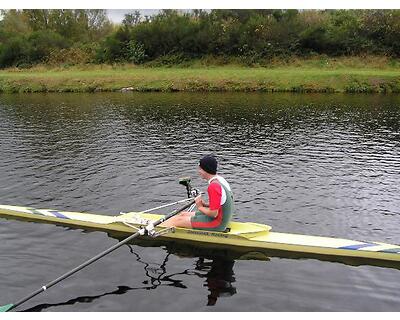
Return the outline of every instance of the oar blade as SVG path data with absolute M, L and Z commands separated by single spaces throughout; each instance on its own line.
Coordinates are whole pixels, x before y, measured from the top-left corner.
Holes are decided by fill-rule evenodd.
M 1 306 L 0 308 L 0 312 L 6 312 L 13 308 L 15 306 L 12 304 L 7 304 L 9 305 Z

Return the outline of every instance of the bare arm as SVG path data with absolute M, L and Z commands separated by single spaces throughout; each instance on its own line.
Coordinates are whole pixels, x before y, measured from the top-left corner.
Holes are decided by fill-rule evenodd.
M 197 208 L 199 209 L 198 210 L 206 215 L 214 218 L 217 217 L 218 213 L 218 210 L 210 210 L 209 208 L 202 206 Z
M 208 216 L 215 218 L 218 214 L 218 210 L 211 210 L 208 208 L 208 204 L 205 203 L 201 198 L 202 197 L 198 197 L 196 200 L 196 205 L 199 211 Z

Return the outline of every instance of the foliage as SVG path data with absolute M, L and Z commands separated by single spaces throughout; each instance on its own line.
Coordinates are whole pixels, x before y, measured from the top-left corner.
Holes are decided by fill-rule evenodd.
M 173 10 L 164 10 L 150 20 L 139 20 L 137 16 L 134 24 L 126 24 L 122 27 L 128 35 L 127 43 L 132 40 L 141 43 L 149 60 L 163 61 L 167 58 L 178 56 L 193 59 L 206 56 L 236 56 L 246 64 L 251 65 L 277 57 L 286 58 L 293 56 L 307 56 L 315 54 L 325 54 L 329 56 L 372 54 L 381 54 L 395 56 L 400 55 L 400 10 L 245 10 L 213 10 L 209 11 L 195 10 L 190 13 L 184 13 Z M 110 41 L 103 43 L 103 49 L 107 50 L 107 44 L 114 44 Z M 110 38 L 117 38 L 120 31 L 116 31 Z M 110 57 L 104 62 L 113 62 L 114 57 Z
M 0 67 L 17 66 L 28 66 L 46 61 L 49 61 L 50 56 L 56 51 L 60 52 L 77 46 L 92 46 L 106 35 L 112 33 L 112 26 L 106 17 L 105 10 L 49 10 L 28 9 L 24 10 L 2 10 L 3 18 L 0 22 Z M 92 51 L 90 60 L 92 61 L 96 51 Z M 58 55 L 58 59 L 62 56 Z
M 122 22 L 123 25 L 129 27 L 127 26 L 132 26 L 130 27 L 137 25 L 141 20 L 141 16 L 139 11 L 137 9 L 135 12 L 131 14 L 131 13 L 125 15 L 125 17 Z
M 31 49 L 29 56 L 32 62 L 41 62 L 49 55 L 52 50 L 65 47 L 65 39 L 59 34 L 55 32 L 44 31 L 40 30 L 41 31 L 36 31 L 31 34 L 28 38 L 28 42 L 30 43 Z
M 0 67 L 4 67 L 13 65 L 18 66 L 24 66 L 28 65 L 31 61 L 30 60 L 30 54 L 31 50 L 30 45 L 23 37 L 13 37 L 9 38 L 6 44 L 0 44 Z
M 0 22 L 0 67 L 35 64 L 45 61 L 71 64 L 92 62 L 103 63 L 119 63 L 130 62 L 136 64 L 153 61 L 153 65 L 164 65 L 181 64 L 185 61 L 211 57 L 234 58 L 246 65 L 263 65 L 277 58 L 287 60 L 293 57 L 307 57 L 317 55 L 325 55 L 329 57 L 363 55 L 381 55 L 395 58 L 400 56 L 400 10 L 234 10 L 193 10 L 189 11 L 163 10 L 153 16 L 141 16 L 139 11 L 126 15 L 121 25 L 113 26 L 108 20 L 104 10 L 30 10 L 2 10 L 3 18 Z
M 134 40 L 130 40 L 127 45 L 126 52 L 126 56 L 127 60 L 135 64 L 138 64 L 143 63 L 146 57 L 144 46 L 140 43 L 139 43 Z
M 96 47 L 92 46 L 83 46 L 79 47 L 75 47 L 56 49 L 51 50 L 46 60 L 46 64 L 53 66 L 65 66 L 80 65 L 89 63 L 93 62 L 93 57 Z

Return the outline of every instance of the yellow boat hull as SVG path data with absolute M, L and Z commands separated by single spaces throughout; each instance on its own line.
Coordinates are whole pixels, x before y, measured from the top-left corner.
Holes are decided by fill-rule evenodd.
M 158 240 L 176 240 L 187 241 L 198 244 L 203 244 L 234 248 L 251 251 L 264 249 L 284 251 L 297 253 L 312 254 L 336 257 L 351 257 L 399 262 L 400 267 L 400 246 L 377 242 L 364 242 L 344 239 L 274 232 L 270 231 L 271 227 L 266 225 L 246 222 L 231 222 L 230 232 L 218 232 L 179 228 L 175 228 L 174 232 L 161 235 Z M 136 221 L 138 216 L 144 220 L 157 220 L 161 215 L 138 213 L 128 213 L 117 216 L 113 216 L 85 213 L 60 211 L 47 209 L 36 209 L 25 207 L 10 206 L 0 205 L 0 216 L 7 218 L 20 219 L 86 229 L 99 230 L 114 234 L 127 236 L 135 232 L 134 227 L 139 228 L 144 225 Z M 163 227 L 157 227 L 156 231 L 163 231 Z M 130 221 L 134 217 L 136 222 Z

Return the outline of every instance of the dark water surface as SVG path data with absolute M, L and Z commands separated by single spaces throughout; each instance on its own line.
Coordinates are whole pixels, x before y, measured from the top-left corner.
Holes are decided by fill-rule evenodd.
M 191 175 L 197 186 L 206 187 L 195 173 L 199 157 L 211 151 L 219 156 L 221 174 L 230 181 L 236 197 L 236 220 L 268 223 L 276 231 L 342 237 L 351 239 L 400 243 L 400 96 L 364 95 L 220 94 L 66 94 L 0 95 L 0 203 L 64 210 L 98 212 L 108 214 L 144 209 L 185 197 L 177 181 L 178 176 Z M 271 257 L 265 260 L 241 260 L 172 250 L 166 247 L 148 247 L 133 245 L 122 248 L 22 306 L 20 310 L 53 311 L 400 311 L 400 270 L 366 265 L 354 266 L 342 263 L 284 257 Z M 50 225 L 8 220 L 0 218 L 0 305 L 13 302 L 118 241 L 104 233 L 69 229 Z

